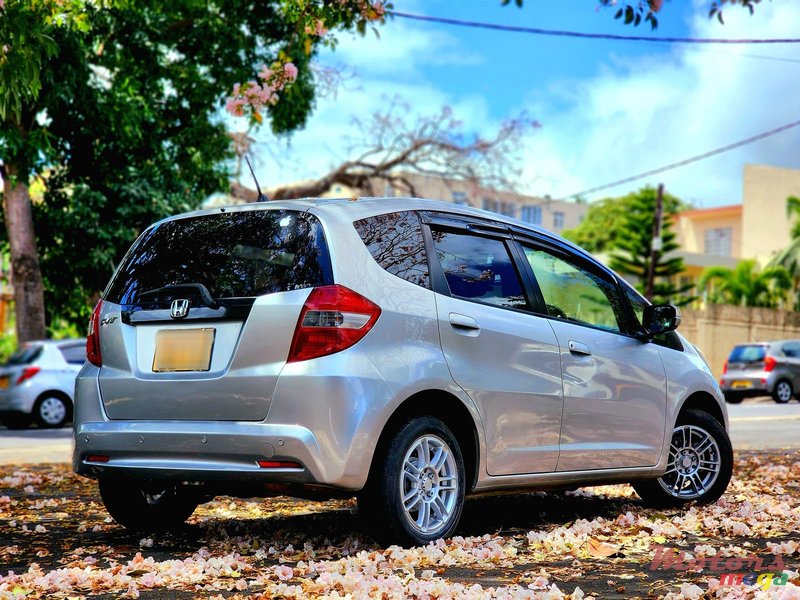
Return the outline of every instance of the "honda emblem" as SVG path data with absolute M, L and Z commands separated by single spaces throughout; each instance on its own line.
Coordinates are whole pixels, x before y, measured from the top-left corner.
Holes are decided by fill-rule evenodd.
M 189 311 L 189 300 L 185 299 L 176 299 L 171 303 L 170 316 L 175 319 L 178 319 L 186 317 Z

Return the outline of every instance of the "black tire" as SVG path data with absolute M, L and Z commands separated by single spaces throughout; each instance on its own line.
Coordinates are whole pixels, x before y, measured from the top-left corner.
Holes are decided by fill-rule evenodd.
M 710 414 L 697 410 L 686 410 L 681 413 L 673 430 L 673 435 L 670 441 L 670 456 L 667 472 L 661 478 L 633 482 L 634 489 L 646 504 L 656 507 L 679 507 L 691 502 L 702 504 L 712 503 L 721 497 L 727 488 L 732 475 L 733 461 L 733 453 L 731 443 L 727 433 L 721 424 Z M 678 466 L 678 459 L 691 462 L 691 456 L 673 452 L 675 448 L 681 445 L 679 436 L 683 435 L 691 426 L 695 432 L 703 432 L 716 444 L 703 452 L 697 458 L 697 467 L 684 463 Z M 701 492 L 690 478 L 678 472 L 682 469 L 695 469 L 699 479 L 707 476 L 709 469 L 702 466 L 703 461 L 710 465 L 715 456 L 719 463 L 715 479 L 707 481 L 708 488 Z M 693 487 L 693 492 L 682 482 L 689 482 Z M 674 491 L 681 476 L 680 490 Z M 698 444 L 702 449 L 704 443 L 700 437 Z M 697 440 L 699 433 L 694 433 Z
M 0 423 L 10 430 L 20 430 L 27 429 L 32 422 L 32 416 L 24 413 L 4 413 L 0 418 Z
M 725 401 L 730 404 L 740 404 L 744 399 L 744 395 L 731 392 L 725 392 L 724 395 Z
M 127 529 L 137 532 L 163 532 L 179 527 L 190 517 L 198 505 L 198 500 L 171 482 L 155 482 L 151 483 L 119 478 L 100 478 L 99 483 L 100 494 L 107 511 L 118 523 Z
M 414 417 L 397 430 L 382 455 L 376 455 L 368 484 L 358 495 L 359 514 L 363 517 L 372 536 L 382 544 L 424 545 L 435 539 L 451 536 L 458 524 L 463 507 L 466 483 L 463 456 L 454 435 L 442 421 L 433 417 Z M 422 447 L 438 452 L 415 476 L 410 469 L 419 464 Z M 442 466 L 437 469 L 430 463 L 438 456 L 443 457 L 445 450 L 449 450 L 449 458 L 442 459 Z M 416 493 L 409 501 L 409 509 L 404 505 L 403 496 Z M 424 525 L 412 524 L 414 511 L 417 516 L 416 520 Z M 455 476 L 454 484 L 450 484 L 450 476 Z M 430 523 L 429 532 L 422 530 Z
M 784 404 L 789 402 L 795 394 L 791 382 L 787 379 L 781 379 L 776 382 L 772 392 L 772 398 L 777 403 Z
M 39 397 L 34 405 L 32 415 L 33 419 L 39 428 L 62 428 L 71 418 L 71 402 L 60 394 L 48 393 Z

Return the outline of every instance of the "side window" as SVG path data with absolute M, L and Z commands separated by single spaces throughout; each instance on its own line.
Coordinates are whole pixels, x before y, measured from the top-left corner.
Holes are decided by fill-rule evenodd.
M 63 346 L 59 348 L 66 362 L 68 363 L 81 365 L 86 362 L 86 344 L 75 344 L 77 345 Z
M 525 309 L 529 307 L 518 275 L 504 243 L 500 240 L 465 234 L 433 230 L 432 235 L 437 258 L 443 270 L 451 294 L 455 297 L 476 301 L 504 308 Z
M 622 313 L 618 295 L 614 284 L 590 272 L 542 250 L 524 247 L 525 254 L 541 290 L 549 315 L 553 317 L 594 326 L 619 333 Z
M 406 211 L 379 215 L 354 222 L 354 226 L 362 240 L 377 263 L 384 269 L 392 274 L 422 287 L 430 289 L 430 280 L 426 253 L 419 218 L 414 212 Z
M 800 357 L 800 343 L 796 342 L 788 342 L 782 345 L 782 349 L 783 353 L 788 357 L 796 358 Z

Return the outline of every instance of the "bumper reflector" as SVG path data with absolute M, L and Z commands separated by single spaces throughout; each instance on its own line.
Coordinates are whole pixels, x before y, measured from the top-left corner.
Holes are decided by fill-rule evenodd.
M 86 462 L 94 462 L 105 463 L 109 462 L 109 456 L 103 455 L 89 455 L 85 458 Z
M 292 461 L 283 461 L 265 460 L 261 460 L 257 462 L 261 468 L 274 469 L 281 469 L 286 468 L 301 469 L 302 467 L 299 463 Z

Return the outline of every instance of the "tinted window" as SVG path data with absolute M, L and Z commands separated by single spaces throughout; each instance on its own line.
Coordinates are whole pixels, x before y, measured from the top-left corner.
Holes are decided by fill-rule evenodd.
M 528 305 L 517 273 L 504 243 L 499 240 L 470 235 L 438 231 L 433 231 L 434 244 L 438 260 L 441 265 L 451 293 L 455 297 L 468 299 L 506 308 L 525 309 Z
M 277 210 L 250 210 L 200 216 L 170 221 L 151 228 L 142 235 L 128 254 L 113 279 L 106 297 L 109 301 L 127 305 L 153 301 L 152 296 L 141 300 L 140 295 L 144 292 L 171 285 L 190 283 L 202 283 L 214 298 L 248 297 L 333 283 L 329 256 L 322 228 L 314 216 L 295 211 Z M 183 289 L 178 297 L 186 297 Z
M 729 362 L 758 362 L 763 361 L 766 355 L 766 347 L 762 345 L 745 345 L 734 347 L 728 359 Z
M 66 362 L 73 364 L 83 364 L 86 360 L 86 346 L 84 342 L 83 344 L 78 344 L 67 346 L 62 346 L 59 348 Z
M 412 212 L 398 212 L 371 217 L 354 222 L 354 226 L 373 257 L 380 266 L 390 273 L 422 287 L 430 288 L 428 265 L 421 228 L 418 216 Z
M 621 331 L 618 316 L 621 312 L 615 285 L 603 278 L 542 250 L 525 248 L 524 252 L 538 283 L 545 301 L 548 315 L 566 320 L 590 325 L 613 331 Z
M 17 350 L 5 363 L 6 366 L 26 365 L 36 361 L 41 355 L 43 351 L 43 347 L 40 345 L 27 345 Z
M 800 343 L 796 342 L 788 342 L 782 345 L 782 350 L 785 356 L 795 358 L 800 357 Z

